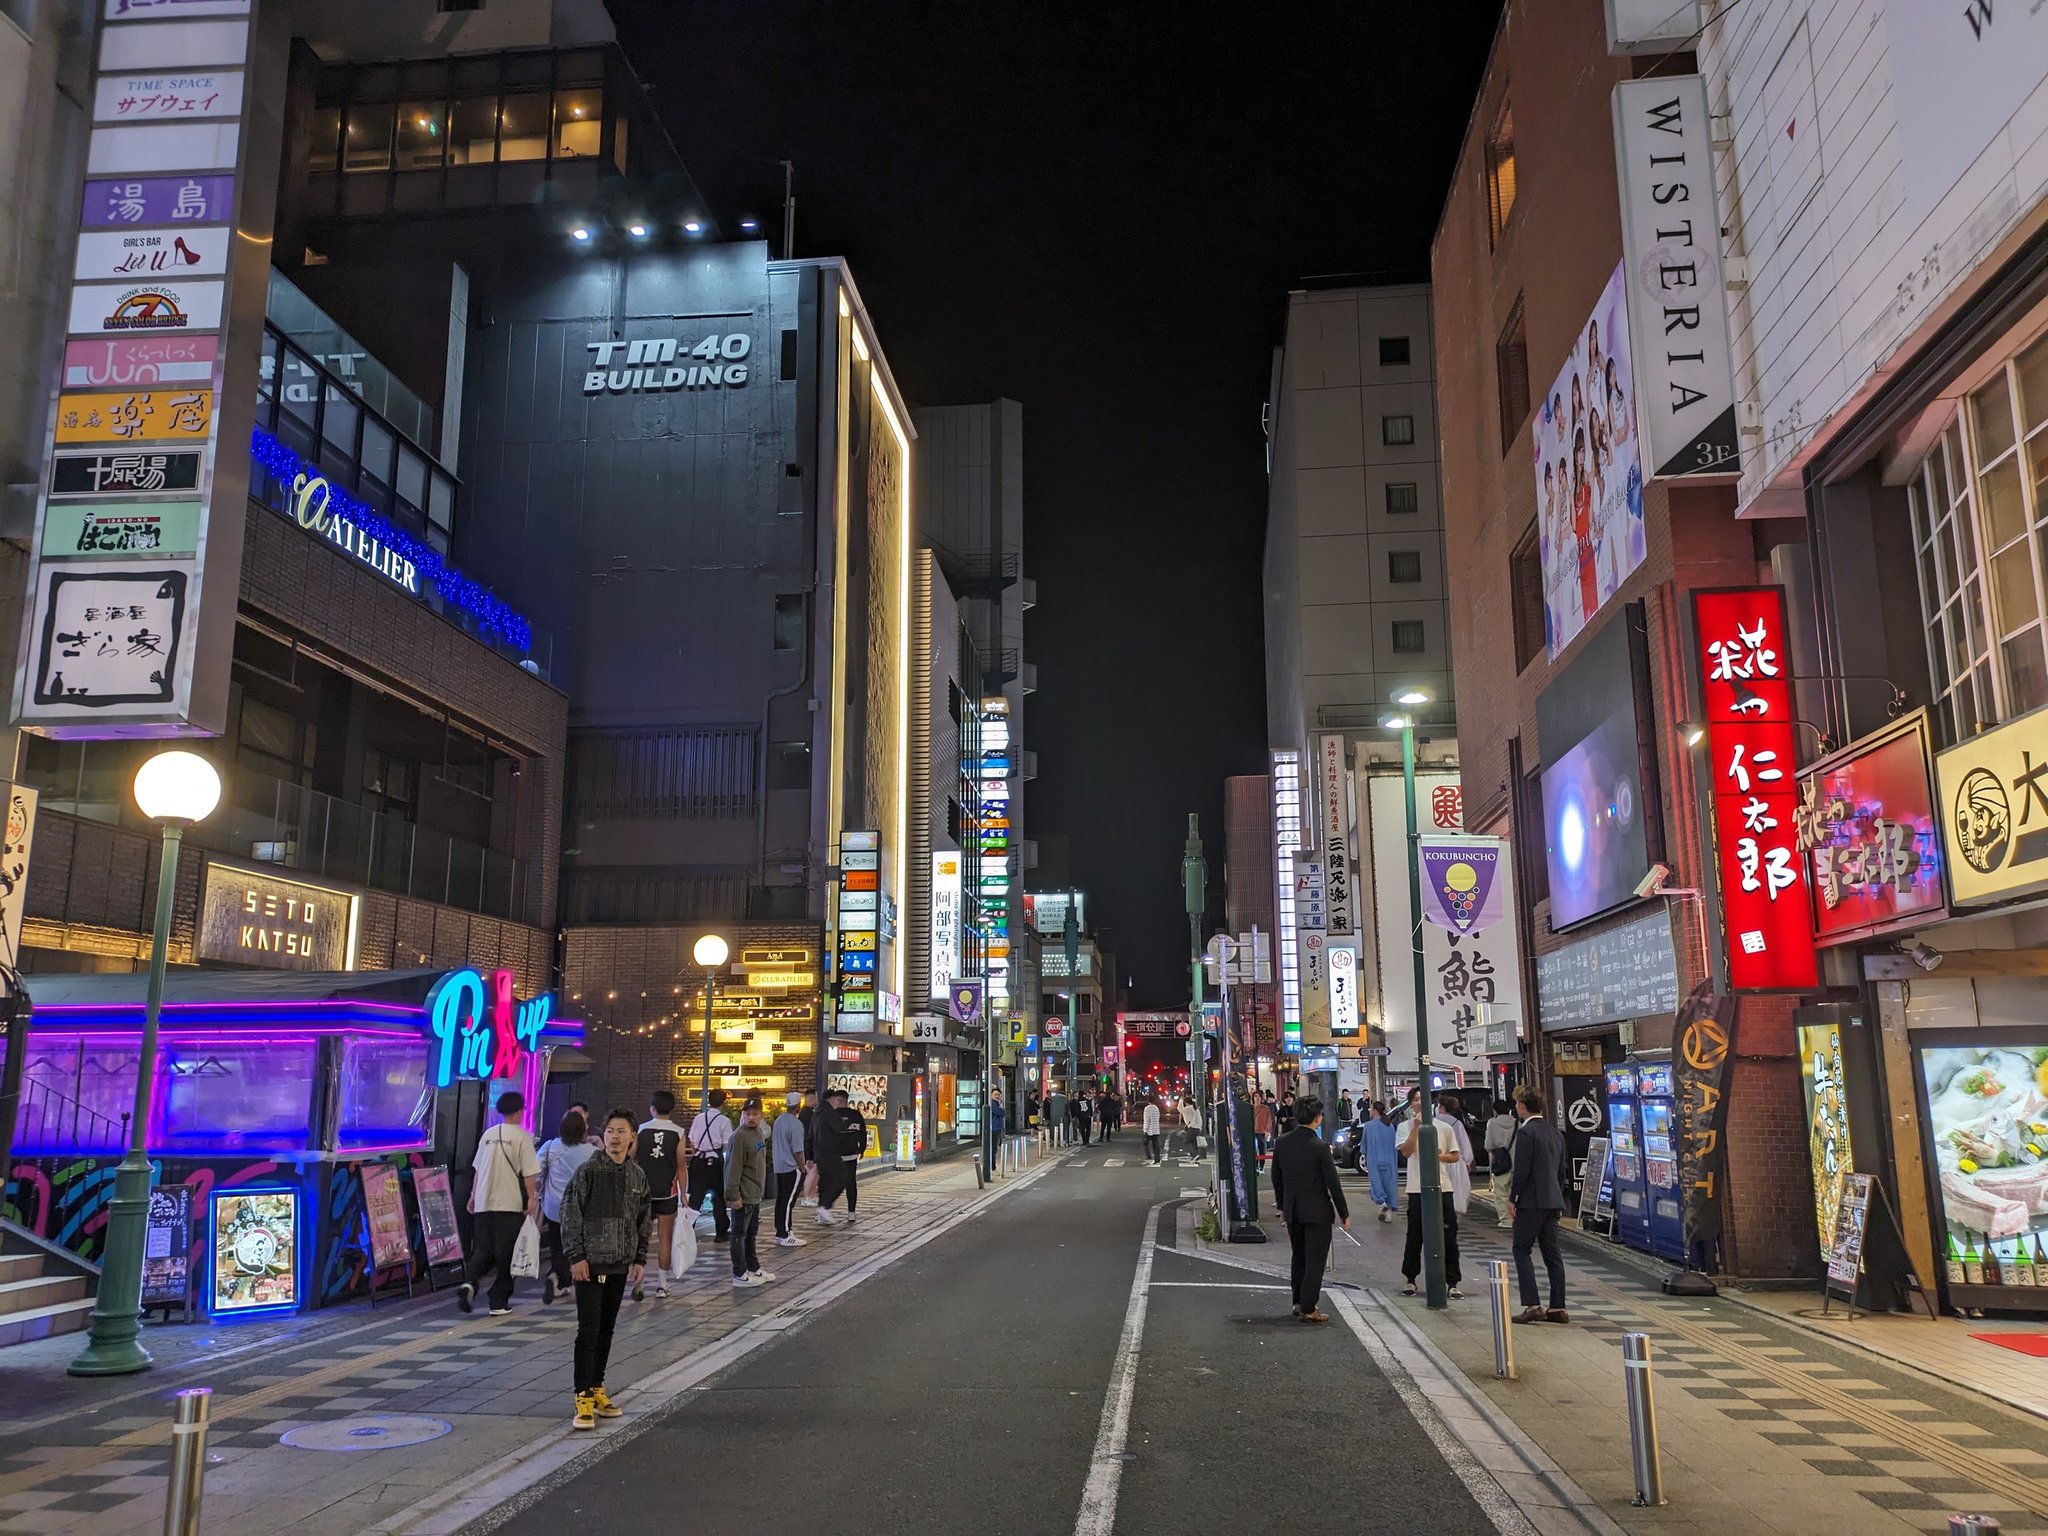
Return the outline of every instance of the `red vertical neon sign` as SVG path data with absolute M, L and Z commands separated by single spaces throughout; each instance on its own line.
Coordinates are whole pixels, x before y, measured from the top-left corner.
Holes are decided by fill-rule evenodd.
M 1701 681 L 1728 983 L 1732 990 L 1784 991 L 1813 989 L 1819 980 L 1806 862 L 1797 847 L 1797 740 L 1784 599 L 1780 587 L 1699 589 L 1692 594 L 1696 651 Z

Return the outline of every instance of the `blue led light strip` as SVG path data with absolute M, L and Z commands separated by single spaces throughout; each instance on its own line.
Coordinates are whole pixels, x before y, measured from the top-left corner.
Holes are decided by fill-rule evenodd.
M 432 583 L 444 602 L 471 616 L 485 636 L 524 651 L 532 645 L 532 625 L 487 589 L 447 563 L 436 549 L 392 524 L 329 480 L 330 509 L 408 560 Z M 287 445 L 259 427 L 252 432 L 252 458 L 288 489 L 300 474 L 326 479 L 316 466 L 300 459 Z

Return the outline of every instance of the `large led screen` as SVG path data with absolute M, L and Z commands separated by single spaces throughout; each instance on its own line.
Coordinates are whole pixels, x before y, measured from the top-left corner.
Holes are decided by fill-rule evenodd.
M 1640 606 L 1632 604 L 1604 626 L 1538 699 L 1539 743 L 1544 759 L 1541 781 L 1551 925 L 1558 932 L 1631 902 L 1658 849 L 1655 787 L 1643 754 L 1638 697 L 1636 637 L 1642 622 Z

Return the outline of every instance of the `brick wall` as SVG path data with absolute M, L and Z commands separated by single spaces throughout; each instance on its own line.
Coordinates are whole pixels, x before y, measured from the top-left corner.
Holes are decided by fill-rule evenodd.
M 479 642 L 371 573 L 332 552 L 267 506 L 250 502 L 241 595 L 244 606 L 285 624 L 354 669 L 390 680 L 396 690 L 433 702 L 522 753 L 522 795 L 517 854 L 524 861 L 526 909 L 543 929 L 554 925 L 560 860 L 568 702 L 563 693 Z
M 1713 889 L 1700 832 L 1695 760 L 1676 730 L 1689 713 L 1691 669 L 1683 645 L 1693 587 L 1754 583 L 1764 570 L 1754 525 L 1735 522 L 1733 487 L 1649 485 L 1644 493 L 1646 559 L 1555 662 L 1541 652 L 1518 673 L 1509 557 L 1538 511 L 1529 422 L 1502 449 L 1494 343 L 1518 299 L 1524 306 L 1532 399 L 1545 395 L 1622 255 L 1609 97 L 1632 61 L 1607 57 L 1601 0 L 1509 0 L 1433 247 L 1446 547 L 1456 553 L 1450 611 L 1468 828 L 1540 838 L 1541 828 L 1512 826 L 1508 743 L 1519 736 L 1525 769 L 1545 760 L 1534 714 L 1537 696 L 1598 628 L 1619 621 L 1624 604 L 1643 600 L 1649 640 L 1652 713 L 1666 851 L 1674 888 Z M 1730 1262 L 1753 1276 L 1810 1271 L 1811 1192 L 1788 1003 L 1747 998 L 1742 1005 L 1741 1057 L 1731 1078 Z M 1505 101 L 1511 103 L 1518 181 L 1516 205 L 1497 243 L 1490 234 L 1485 145 Z M 1682 996 L 1701 976 L 1699 907 L 1679 899 L 1670 903 Z M 1547 903 L 1535 905 L 1533 950 L 1546 954 L 1602 924 L 1561 937 L 1550 932 Z M 1640 1047 L 1669 1046 L 1669 1022 L 1639 1028 Z M 1635 905 L 1607 922 L 1638 919 L 1648 908 Z M 1525 995 L 1537 997 L 1531 965 Z

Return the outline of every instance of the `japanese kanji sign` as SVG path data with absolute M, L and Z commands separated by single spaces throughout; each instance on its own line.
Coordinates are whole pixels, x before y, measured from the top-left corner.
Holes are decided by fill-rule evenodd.
M 1774 586 L 1696 590 L 1693 603 L 1728 981 L 1733 990 L 1806 990 L 1818 984 L 1817 957 L 1806 867 L 1798 846 L 1797 738 L 1783 593 Z
M 115 443 L 189 443 L 207 440 L 213 423 L 214 391 L 203 388 L 102 393 L 65 393 L 58 400 L 55 440 L 58 444 L 102 442 Z
M 2037 710 L 1940 754 L 1935 763 L 1947 871 L 1954 902 L 1960 907 L 2002 900 L 2048 887 L 2048 716 Z
M 1814 904 L 1815 930 L 1822 945 L 1841 943 L 1923 923 L 1944 913 L 1942 854 L 1931 783 L 1925 714 L 1917 714 L 1804 770 L 1800 778 L 1799 843 L 1807 865 Z
M 32 696 L 39 705 L 58 702 L 85 709 L 140 703 L 165 703 L 171 698 L 171 679 L 184 637 L 187 568 L 94 564 L 45 566 Z
M 1428 1002 L 1427 1051 L 1433 1064 L 1484 1062 L 1488 1027 L 1506 1025 L 1512 1036 L 1521 1018 L 1520 973 L 1513 899 L 1512 860 L 1508 843 L 1501 838 L 1423 833 L 1418 840 L 1417 857 L 1422 896 L 1421 933 Z

